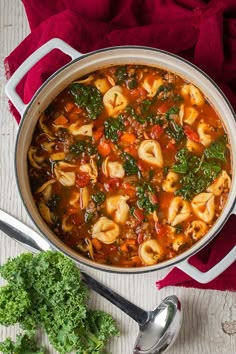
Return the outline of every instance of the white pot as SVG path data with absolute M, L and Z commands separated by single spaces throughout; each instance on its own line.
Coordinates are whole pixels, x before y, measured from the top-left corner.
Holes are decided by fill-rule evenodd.
M 15 156 L 15 172 L 20 195 L 27 211 L 42 234 L 55 249 L 59 250 L 77 262 L 106 271 L 124 273 L 139 273 L 157 270 L 175 265 L 201 283 L 207 283 L 219 275 L 236 260 L 236 246 L 212 269 L 205 273 L 201 272 L 188 263 L 189 258 L 209 243 L 217 234 L 232 213 L 236 214 L 236 178 L 235 174 L 236 158 L 236 142 L 235 135 L 236 129 L 235 114 L 228 100 L 217 86 L 207 75 L 194 65 L 175 55 L 154 48 L 132 46 L 114 47 L 96 51 L 83 55 L 72 48 L 60 39 L 52 39 L 37 50 L 21 65 L 8 82 L 6 86 L 6 94 L 22 116 L 16 143 Z M 100 68 L 112 65 L 124 65 L 127 64 L 136 64 L 160 67 L 175 73 L 197 86 L 204 94 L 215 108 L 224 124 L 227 131 L 231 148 L 233 171 L 231 190 L 227 202 L 221 215 L 214 225 L 202 239 L 180 255 L 162 263 L 147 267 L 129 268 L 113 267 L 106 265 L 95 263 L 83 257 L 63 243 L 49 228 L 40 215 L 33 199 L 30 189 L 27 164 L 27 151 L 31 143 L 33 133 L 40 115 L 57 95 L 74 80 Z M 37 91 L 29 104 L 25 105 L 16 92 L 16 86 L 33 65 L 49 52 L 56 47 L 71 57 L 72 61 L 53 74 Z

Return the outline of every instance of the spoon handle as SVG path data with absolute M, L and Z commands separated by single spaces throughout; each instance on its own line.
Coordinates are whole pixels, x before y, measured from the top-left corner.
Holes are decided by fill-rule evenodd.
M 116 293 L 112 290 L 107 287 L 94 279 L 86 273 L 82 271 L 81 271 L 84 281 L 89 287 L 112 303 L 114 305 L 124 312 L 137 322 L 140 325 L 144 324 L 148 319 L 148 312 L 145 311 Z
M 51 246 L 50 246 L 48 241 L 43 238 L 42 236 L 20 221 L 14 217 L 5 212 L 0 209 L 0 229 L 7 235 L 11 238 L 19 242 L 29 250 L 34 253 L 43 250 L 52 250 Z M 130 302 L 114 292 L 110 289 L 100 283 L 87 274 L 81 271 L 82 277 L 84 282 L 92 289 L 104 297 L 140 324 L 145 323 L 148 318 L 148 313 Z

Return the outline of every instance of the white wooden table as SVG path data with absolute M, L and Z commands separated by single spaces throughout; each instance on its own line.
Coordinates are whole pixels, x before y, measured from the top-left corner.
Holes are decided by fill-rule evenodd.
M 110 274 L 94 270 L 86 269 L 93 276 L 139 306 L 147 310 L 154 308 L 164 297 L 173 294 L 177 295 L 181 301 L 184 312 L 183 325 L 179 336 L 174 346 L 169 350 L 169 354 L 236 354 L 236 293 L 226 292 L 169 287 L 158 291 L 155 286 L 155 281 L 161 278 L 166 274 L 167 270 L 139 275 L 128 275 Z M 8 110 L 8 104 L 4 93 L 5 77 L 4 73 L 3 60 L 29 33 L 29 28 L 22 2 L 14 0 L 0 0 L 0 54 L 1 58 L 0 71 L 0 187 L 0 207 L 18 218 L 32 227 L 34 227 L 24 208 L 18 193 L 14 173 L 14 147 L 18 126 Z M 138 330 L 137 324 L 126 315 L 95 293 L 91 292 L 91 308 L 104 309 L 113 315 L 121 332 L 121 336 L 111 341 L 106 349 L 114 354 L 131 354 L 133 346 Z M 22 247 L 1 233 L 0 238 L 0 263 L 2 264 L 10 257 L 14 257 L 25 251 Z M 17 328 L 5 328 L 0 325 L 0 342 L 7 336 L 16 336 Z M 48 344 L 47 339 L 43 338 L 49 349 L 49 353 L 56 353 Z

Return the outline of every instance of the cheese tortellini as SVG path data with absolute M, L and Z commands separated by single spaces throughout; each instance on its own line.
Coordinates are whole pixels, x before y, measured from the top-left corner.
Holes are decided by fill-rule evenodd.
M 126 202 L 129 198 L 128 196 L 116 195 L 117 196 L 112 196 L 107 198 L 106 201 L 106 209 L 107 213 L 113 217 L 114 221 L 118 223 L 119 224 L 123 224 L 127 221 L 129 214 L 130 207 L 129 206 Z
M 207 192 L 210 192 L 217 196 L 221 195 L 224 191 L 228 191 L 230 189 L 231 185 L 231 179 L 227 173 L 227 172 L 223 170 L 219 177 L 207 188 Z
M 163 180 L 162 187 L 165 192 L 174 192 L 176 191 L 178 187 L 179 175 L 176 173 L 172 171 L 169 171 L 167 175 L 165 180 L 164 181 Z
M 92 137 L 93 133 L 93 123 L 86 124 L 81 126 L 80 123 L 77 122 L 70 125 L 69 130 L 70 131 L 72 135 L 76 136 L 79 135 Z
M 122 87 L 118 85 L 116 85 L 108 90 L 103 97 L 103 103 L 106 109 L 109 116 L 117 116 L 120 112 L 124 110 L 128 103 L 127 99 L 123 93 Z
M 75 171 L 74 170 L 75 166 L 65 162 L 61 161 L 54 164 L 54 172 L 57 180 L 63 185 L 67 187 L 69 187 L 75 185 L 76 175 Z
M 108 217 L 103 216 L 95 223 L 92 229 L 92 238 L 96 238 L 105 244 L 110 244 L 116 241 L 116 240 L 120 234 L 120 228 L 118 224 L 112 220 L 107 218 Z
M 192 199 L 191 205 L 196 216 L 197 216 L 206 223 L 210 223 L 213 219 L 215 214 L 215 198 L 213 193 L 200 193 Z
M 154 239 L 150 239 L 142 243 L 139 248 L 139 255 L 142 261 L 145 265 L 153 265 L 159 262 L 163 259 L 163 250 L 158 241 Z
M 94 160 L 95 159 L 91 157 L 90 160 L 90 162 L 82 165 L 80 166 L 80 170 L 89 174 L 91 182 L 94 183 L 96 183 L 98 175 L 98 171 L 97 166 Z
M 153 76 L 149 77 L 148 75 L 144 80 L 142 86 L 147 92 L 147 96 L 150 97 L 154 97 L 157 92 L 158 88 L 163 84 L 163 82 L 162 78 L 153 78 Z
M 190 217 L 191 213 L 191 207 L 189 202 L 185 200 L 184 200 L 180 197 L 175 197 L 171 202 L 168 211 L 168 222 L 173 226 L 177 225 L 186 220 Z
M 211 134 L 212 127 L 208 124 L 201 120 L 198 125 L 197 129 L 198 135 L 199 135 L 201 144 L 207 147 L 210 145 L 213 140 L 213 138 Z
M 186 230 L 186 235 L 189 236 L 196 241 L 203 237 L 206 233 L 208 229 L 208 227 L 206 223 L 200 220 L 195 220 L 191 222 Z
M 110 158 L 108 157 L 107 156 L 102 165 L 102 170 L 104 174 L 106 177 L 117 178 L 123 178 L 125 175 L 125 171 L 122 163 L 120 162 L 114 161 L 110 161 Z
M 145 140 L 143 141 L 142 141 L 138 149 L 138 154 L 141 160 L 142 159 L 144 161 L 149 164 L 160 168 L 163 167 L 163 160 L 161 148 L 160 143 L 154 140 Z
M 188 123 L 186 124 L 192 125 L 195 121 L 199 114 L 199 112 L 193 107 L 189 107 L 182 104 L 180 107 L 179 115 L 180 119 L 181 126 L 184 123 Z
M 182 87 L 181 92 L 184 96 L 189 94 L 191 102 L 193 105 L 200 106 L 204 104 L 205 100 L 203 95 L 199 89 L 195 86 L 192 84 L 186 84 Z

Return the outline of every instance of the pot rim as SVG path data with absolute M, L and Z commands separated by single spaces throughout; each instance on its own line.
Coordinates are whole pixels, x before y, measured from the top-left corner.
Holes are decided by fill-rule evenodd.
M 52 80 L 60 73 L 75 63 L 81 60 L 95 55 L 99 53 L 105 53 L 123 49 L 142 50 L 163 54 L 178 60 L 186 65 L 191 67 L 206 78 L 214 87 L 218 92 L 231 112 L 234 122 L 236 122 L 236 115 L 228 99 L 218 85 L 201 69 L 194 64 L 183 58 L 177 55 L 164 50 L 145 46 L 126 45 L 122 46 L 108 47 L 103 49 L 99 49 L 79 56 L 63 66 L 55 72 L 47 79 L 45 81 L 36 92 L 31 99 L 22 115 L 18 131 L 15 145 L 14 164 L 15 175 L 18 189 L 21 199 L 28 214 L 36 227 L 53 248 L 65 254 L 79 264 L 107 272 L 122 274 L 133 274 L 146 273 L 159 270 L 177 265 L 179 263 L 191 257 L 202 249 L 213 240 L 227 221 L 235 207 L 236 201 L 236 194 L 234 197 L 227 213 L 222 220 L 222 213 L 218 219 L 216 220 L 221 222 L 220 223 L 214 232 L 209 237 L 209 231 L 202 239 L 201 245 L 198 241 L 190 248 L 179 255 L 169 260 L 150 266 L 144 266 L 132 268 L 118 267 L 100 264 L 88 259 L 70 248 L 63 242 L 46 226 L 49 231 L 58 241 L 56 245 L 41 229 L 32 215 L 26 202 L 23 197 L 20 186 L 17 165 L 17 153 L 19 146 L 19 141 L 21 134 L 22 127 L 29 111 L 37 99 L 39 94 L 43 91 L 48 84 Z

